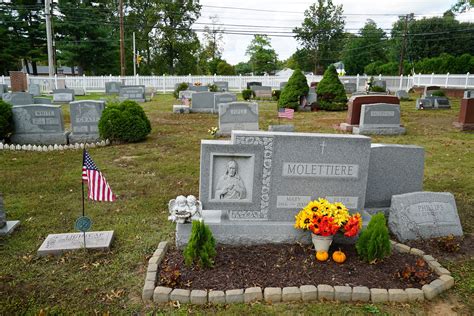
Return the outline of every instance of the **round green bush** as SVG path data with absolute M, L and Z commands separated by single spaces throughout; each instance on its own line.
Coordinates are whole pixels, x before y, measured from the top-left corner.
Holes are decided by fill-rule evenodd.
M 10 134 L 14 132 L 13 123 L 13 118 L 12 105 L 3 101 L 4 100 L 0 100 L 0 140 L 4 139 L 10 136 Z
M 137 142 L 143 140 L 151 131 L 151 126 L 150 122 L 142 108 L 135 101 L 127 100 L 119 104 L 109 104 L 103 112 L 99 124 L 99 130 L 100 136 L 104 139 L 108 139 L 112 141 L 129 142 Z
M 281 94 L 281 90 L 273 90 L 272 93 L 272 98 L 274 101 L 278 101 L 280 98 Z
M 246 89 L 242 91 L 242 96 L 244 100 L 250 100 L 253 94 L 251 89 Z
M 209 90 L 209 92 L 218 92 L 218 88 L 217 85 L 213 84 L 209 84 L 208 86 Z
M 179 96 L 179 92 L 182 91 L 187 90 L 189 87 L 188 83 L 183 82 L 179 84 L 173 93 L 173 96 L 177 99 Z
M 300 104 L 300 97 L 308 95 L 309 89 L 306 78 L 300 69 L 296 69 L 281 92 L 280 97 L 278 103 L 278 108 L 291 108 L 297 110 Z
M 431 93 L 432 96 L 441 97 L 445 97 L 446 95 L 444 91 L 440 90 L 436 90 Z
M 330 65 L 323 75 L 323 79 L 319 83 L 317 87 L 318 103 L 319 108 L 323 110 L 334 111 L 339 111 L 347 109 L 347 98 L 343 84 L 340 81 L 335 68 L 334 65 Z
M 375 92 L 386 92 L 386 91 L 383 87 L 379 86 L 372 86 L 370 89 L 370 91 Z

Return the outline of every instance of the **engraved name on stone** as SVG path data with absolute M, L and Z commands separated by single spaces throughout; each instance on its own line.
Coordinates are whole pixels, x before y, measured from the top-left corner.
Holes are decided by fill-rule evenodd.
M 358 173 L 359 165 L 345 164 L 324 164 L 302 163 L 289 163 L 285 162 L 283 165 L 283 171 L 282 175 L 288 177 L 319 177 L 342 178 L 358 178 Z
M 345 205 L 347 208 L 352 209 L 356 209 L 358 205 L 358 197 L 348 196 L 326 196 L 326 199 L 330 202 L 332 203 L 339 202 Z
M 230 111 L 232 115 L 243 115 L 247 113 L 247 109 L 231 109 Z
M 370 114 L 373 117 L 390 117 L 395 116 L 395 111 L 371 111 Z
M 277 208 L 302 208 L 306 206 L 311 200 L 311 196 L 277 196 Z
M 57 125 L 59 124 L 59 120 L 55 118 L 33 118 L 32 121 L 33 124 L 38 125 Z
M 451 222 L 449 219 L 455 218 L 455 212 L 451 205 L 447 203 L 435 202 L 426 202 L 417 204 L 414 205 L 410 205 L 408 210 L 412 215 L 412 216 L 416 217 L 418 222 L 421 223 L 447 222 Z
M 99 121 L 100 119 L 100 117 L 93 116 L 91 117 L 77 117 L 76 120 L 77 123 L 90 123 L 90 122 L 94 123 Z
M 35 112 L 35 116 L 54 116 L 54 111 L 35 111 L 34 114 Z

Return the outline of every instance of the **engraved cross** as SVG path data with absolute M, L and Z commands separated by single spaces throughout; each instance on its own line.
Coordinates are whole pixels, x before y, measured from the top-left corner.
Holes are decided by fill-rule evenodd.
M 326 146 L 325 141 L 323 141 L 321 145 L 320 143 L 321 149 L 321 154 L 324 154 L 324 149 Z

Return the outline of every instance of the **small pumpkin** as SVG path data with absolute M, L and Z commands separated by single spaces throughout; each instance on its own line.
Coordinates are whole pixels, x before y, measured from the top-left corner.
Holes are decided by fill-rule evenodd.
M 316 256 L 317 260 L 321 261 L 325 261 L 328 260 L 329 257 L 328 252 L 324 251 L 318 251 L 316 254 Z
M 339 251 L 335 251 L 332 256 L 333 261 L 335 261 L 337 263 L 344 263 L 346 260 L 346 256 L 340 249 Z

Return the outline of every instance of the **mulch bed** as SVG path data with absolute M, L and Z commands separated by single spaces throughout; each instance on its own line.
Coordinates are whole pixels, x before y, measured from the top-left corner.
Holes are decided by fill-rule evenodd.
M 410 287 L 421 288 L 423 284 L 431 282 L 437 277 L 419 257 L 414 255 L 395 252 L 383 261 L 376 264 L 370 264 L 360 261 L 353 245 L 331 245 L 330 254 L 339 248 L 347 255 L 347 261 L 340 265 L 330 259 L 325 262 L 316 261 L 314 249 L 310 246 L 294 244 L 270 244 L 256 246 L 228 246 L 218 245 L 214 267 L 210 269 L 201 269 L 195 266 L 189 267 L 185 266 L 181 250 L 170 249 L 162 263 L 158 277 L 158 285 L 186 289 L 203 289 L 224 290 L 254 287 L 278 287 L 299 286 L 309 284 L 315 285 L 320 284 L 356 286 L 366 286 L 370 288 L 398 288 L 402 289 Z M 407 270 L 412 272 L 407 276 Z

